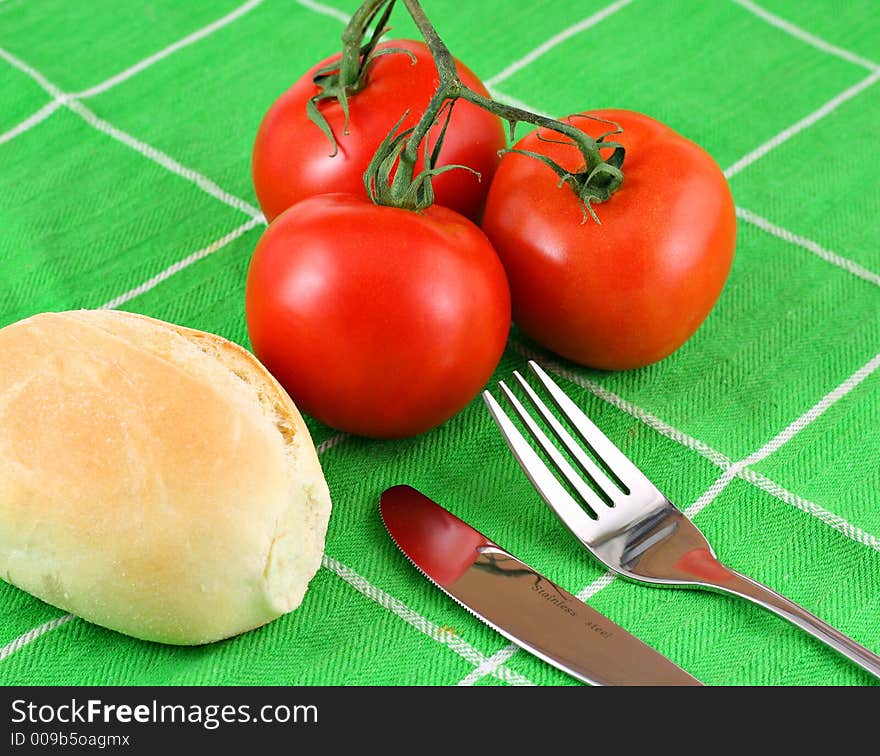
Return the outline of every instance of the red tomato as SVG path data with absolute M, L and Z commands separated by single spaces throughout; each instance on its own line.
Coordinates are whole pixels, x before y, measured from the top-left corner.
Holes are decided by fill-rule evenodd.
M 510 282 L 514 320 L 527 335 L 550 350 L 581 364 L 604 369 L 636 368 L 661 360 L 680 347 L 697 329 L 716 303 L 732 264 L 736 234 L 735 207 L 721 169 L 703 149 L 656 120 L 632 111 L 600 110 L 589 114 L 621 124 L 623 133 L 613 137 L 626 148 L 623 185 L 606 203 L 593 205 L 602 225 L 589 218 L 582 224 L 582 210 L 573 191 L 567 185 L 557 189 L 558 176 L 539 160 L 514 153 L 505 155 L 491 186 L 482 225 L 502 260 Z M 583 168 L 581 155 L 573 146 L 541 141 L 536 130 L 522 139 L 516 147 L 549 155 L 569 171 Z M 596 137 L 608 129 L 607 124 L 572 117 L 568 121 Z M 558 135 L 541 128 L 543 137 L 557 139 Z
M 302 410 L 332 427 L 363 435 L 382 438 L 408 437 L 431 429 L 461 410 L 488 381 L 502 354 L 510 326 L 510 298 L 504 271 L 488 240 L 478 227 L 462 216 L 438 205 L 419 212 L 375 205 L 353 195 L 333 194 L 309 198 L 286 211 L 269 226 L 258 244 L 249 269 L 246 292 L 247 326 L 255 353 L 284 387 Z
M 306 102 L 318 92 L 312 80 L 315 69 L 340 58 L 339 54 L 328 59 L 300 78 L 267 112 L 258 131 L 252 155 L 252 176 L 260 206 L 269 221 L 296 202 L 316 194 L 343 192 L 366 197 L 362 177 L 376 149 L 407 110 L 411 111 L 400 128 L 412 127 L 423 112 L 439 81 L 428 47 L 420 41 L 394 40 L 380 44 L 378 48 L 401 47 L 414 53 L 416 64 L 404 53 L 382 55 L 371 64 L 365 88 L 350 98 L 349 134 L 344 134 L 344 115 L 339 102 L 329 101 L 318 105 L 338 140 L 339 152 L 333 157 L 329 138 L 307 117 Z M 463 100 L 455 105 L 437 165 L 464 164 L 482 174 L 480 179 L 466 170 L 451 170 L 434 178 L 435 202 L 455 210 L 477 221 L 492 177 L 499 162 L 498 151 L 506 146 L 506 136 L 499 118 Z M 489 96 L 479 79 L 461 63 L 457 64 L 462 83 L 482 94 Z M 440 127 L 435 125 L 428 139 L 432 148 Z

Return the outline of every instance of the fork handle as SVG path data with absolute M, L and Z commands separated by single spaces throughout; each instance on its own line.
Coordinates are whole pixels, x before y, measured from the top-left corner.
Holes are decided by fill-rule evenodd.
M 880 656 L 859 644 L 824 621 L 775 591 L 740 573 L 725 567 L 730 577 L 712 581 L 712 586 L 720 590 L 749 600 L 782 617 L 826 644 L 870 673 L 880 679 Z

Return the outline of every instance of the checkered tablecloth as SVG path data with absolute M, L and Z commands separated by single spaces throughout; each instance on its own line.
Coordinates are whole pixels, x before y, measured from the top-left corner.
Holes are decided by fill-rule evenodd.
M 642 370 L 605 374 L 555 360 L 514 333 L 497 373 L 500 378 L 536 354 L 591 416 L 706 533 L 725 562 L 786 594 L 876 651 L 880 651 L 880 186 L 880 15 L 876 4 L 751 0 L 486 1 L 425 0 L 424 6 L 453 51 L 483 77 L 497 98 L 558 115 L 600 107 L 624 107 L 649 113 L 704 146 L 727 172 L 738 208 L 739 240 L 731 278 L 714 312 L 690 342 L 670 358 Z M 247 346 L 243 286 L 250 255 L 264 227 L 249 176 L 250 147 L 263 112 L 306 68 L 333 51 L 354 0 L 111 1 L 0 0 L 0 326 L 43 310 L 118 307 L 220 334 Z M 611 577 L 583 552 L 535 495 L 477 400 L 443 427 L 412 440 L 389 443 L 346 437 L 311 422 L 334 501 L 324 561 L 300 609 L 259 630 L 208 647 L 180 648 L 136 641 L 72 617 L 0 581 L 0 682 L 8 684 L 533 684 L 569 684 L 572 680 L 509 644 L 430 586 L 396 551 L 376 516 L 377 495 L 389 484 L 412 483 L 709 684 L 870 684 L 868 675 L 775 617 L 723 595 L 637 586 Z M 397 35 L 416 35 L 401 7 L 394 20 Z

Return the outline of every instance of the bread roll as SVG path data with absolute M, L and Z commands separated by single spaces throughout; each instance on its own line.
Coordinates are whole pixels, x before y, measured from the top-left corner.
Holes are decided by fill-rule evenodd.
M 251 354 L 221 337 L 114 310 L 43 313 L 0 330 L 0 577 L 47 602 L 93 622 L 142 639 L 188 645 L 211 642 L 255 628 L 297 607 L 320 564 L 331 505 L 328 491 L 310 435 L 291 399 Z

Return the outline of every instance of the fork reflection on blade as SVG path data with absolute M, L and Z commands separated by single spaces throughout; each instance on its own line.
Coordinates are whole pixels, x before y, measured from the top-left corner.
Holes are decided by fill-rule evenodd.
M 880 678 L 880 657 L 777 592 L 721 564 L 701 531 L 677 509 L 628 457 L 589 419 L 537 363 L 530 360 L 529 367 L 558 410 L 581 439 L 578 443 L 520 372 L 514 371 L 515 378 L 542 421 L 580 469 L 567 459 L 524 404 L 502 380 L 498 386 L 537 445 L 574 492 L 570 492 L 519 429 L 514 421 L 487 390 L 482 395 L 506 442 L 538 493 L 564 524 L 590 553 L 613 571 L 635 581 L 663 585 L 707 588 L 732 594 L 751 601 L 779 615 L 825 643 L 872 674 Z

